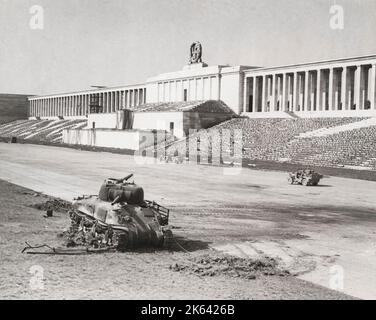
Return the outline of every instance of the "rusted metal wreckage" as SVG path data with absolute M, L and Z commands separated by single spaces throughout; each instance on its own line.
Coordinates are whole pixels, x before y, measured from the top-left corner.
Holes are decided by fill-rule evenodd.
M 169 243 L 172 238 L 171 228 L 168 224 L 170 210 L 152 201 L 144 200 L 144 188 L 128 180 L 134 175 L 131 174 L 121 179 L 107 178 L 100 188 L 98 195 L 83 196 L 76 198 L 73 204 L 73 210 L 69 212 L 71 223 L 69 230 L 65 232 L 66 242 L 66 248 L 54 248 L 47 245 L 33 246 L 27 243 L 27 247 L 22 251 L 31 254 L 61 254 L 94 253 L 112 250 L 123 251 L 129 250 L 139 247 L 151 247 L 160 248 Z M 48 252 L 35 250 L 46 247 Z
M 288 182 L 291 184 L 296 184 L 306 186 L 317 186 L 320 181 L 323 177 L 324 176 L 310 169 L 301 169 L 297 171 L 289 173 Z

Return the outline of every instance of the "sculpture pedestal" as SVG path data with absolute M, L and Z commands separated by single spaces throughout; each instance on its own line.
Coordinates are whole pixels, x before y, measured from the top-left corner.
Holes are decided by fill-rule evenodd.
M 201 62 L 202 63 L 197 63 L 191 64 L 184 66 L 183 70 L 187 70 L 198 69 L 203 68 L 209 66 L 205 63 Z

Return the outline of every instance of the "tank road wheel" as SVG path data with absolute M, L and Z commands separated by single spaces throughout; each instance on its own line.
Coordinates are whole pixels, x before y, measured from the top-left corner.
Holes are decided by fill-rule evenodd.
M 117 250 L 121 252 L 125 252 L 129 247 L 129 243 L 128 234 L 124 232 L 115 232 L 114 240 L 113 244 L 115 245 Z

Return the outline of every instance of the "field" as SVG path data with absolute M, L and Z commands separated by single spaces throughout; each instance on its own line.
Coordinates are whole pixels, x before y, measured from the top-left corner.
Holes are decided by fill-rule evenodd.
M 46 146 L 0 144 L 0 178 L 22 186 L 29 190 L 4 182 L 0 182 L 0 213 L 2 297 L 7 299 L 22 298 L 125 298 L 129 299 L 148 298 L 226 299 L 230 298 L 249 299 L 297 299 L 329 299 L 350 298 L 342 293 L 361 298 L 376 297 L 374 285 L 376 260 L 374 249 L 376 220 L 374 210 L 376 199 L 372 196 L 376 182 L 326 176 L 320 187 L 310 188 L 288 185 L 283 172 L 186 165 L 140 163 L 132 156 L 84 151 Z M 131 172 L 135 173 L 135 181 L 144 187 L 147 199 L 154 200 L 172 209 L 171 222 L 178 244 L 172 250 L 135 252 L 77 256 L 34 256 L 20 253 L 26 241 L 35 244 L 60 245 L 62 240 L 56 236 L 69 224 L 67 214 L 57 213 L 50 219 L 42 217 L 45 213 L 30 207 L 31 204 L 42 203 L 48 199 L 36 191 L 67 200 L 81 194 L 96 194 L 103 178 L 123 176 Z M 195 273 L 194 268 L 188 267 L 188 272 L 174 266 L 188 265 L 207 255 L 214 261 L 223 254 L 229 254 L 246 259 L 261 259 L 266 256 L 276 259 L 280 268 L 289 270 L 290 275 L 255 273 L 256 280 L 226 274 L 209 276 Z M 30 269 L 33 265 L 43 267 L 44 289 L 30 290 Z M 344 274 L 344 281 L 337 289 L 343 293 L 325 289 L 333 287 L 333 271 L 340 269 Z
M 19 119 L 25 119 L 27 116 L 27 106 L 26 95 L 18 95 L 0 94 L 0 125 L 6 123 Z

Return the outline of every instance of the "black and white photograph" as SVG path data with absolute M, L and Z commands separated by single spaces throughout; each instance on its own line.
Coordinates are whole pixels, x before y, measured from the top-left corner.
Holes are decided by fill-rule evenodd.
M 233 301 L 274 300 L 376 300 L 376 36 L 376 0 L 0 0 L 0 300 L 137 300 L 136 316 L 172 317 L 200 315 L 204 319 L 218 315 L 236 319 L 240 309 Z M 181 308 L 173 305 L 178 300 L 187 302 Z

